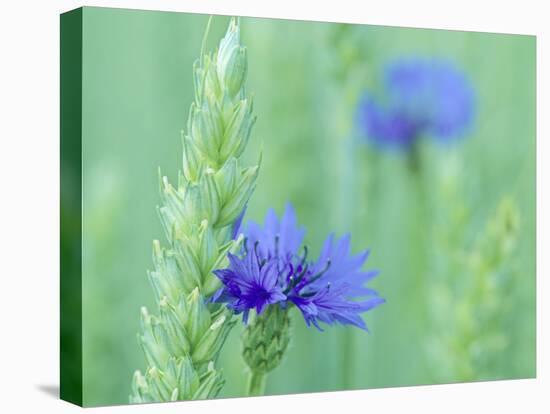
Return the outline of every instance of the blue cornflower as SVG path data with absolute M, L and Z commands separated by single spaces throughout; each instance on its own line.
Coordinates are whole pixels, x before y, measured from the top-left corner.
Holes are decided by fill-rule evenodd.
M 365 93 L 360 103 L 358 113 L 358 121 L 367 138 L 382 146 L 408 150 L 423 135 L 432 136 L 440 142 L 448 142 L 463 135 L 472 121 L 474 113 L 474 93 L 466 76 L 448 61 L 434 58 L 416 58 L 395 60 L 385 67 L 383 83 L 384 100 L 377 99 L 370 93 Z
M 308 326 L 312 324 L 320 330 L 319 321 L 330 325 L 336 323 L 353 325 L 366 330 L 367 328 L 360 314 L 373 308 L 384 302 L 377 292 L 363 285 L 379 273 L 375 271 L 361 271 L 362 267 L 369 255 L 368 250 L 356 255 L 350 255 L 350 239 L 349 234 L 336 241 L 332 234 L 325 241 L 319 257 L 316 261 L 309 260 L 307 247 L 302 245 L 305 230 L 296 224 L 296 215 L 292 206 L 288 204 L 280 221 L 272 208 L 268 211 L 263 227 L 253 222 L 249 222 L 244 233 L 245 239 L 243 253 L 238 256 L 229 254 L 229 268 L 213 271 L 224 284 L 213 297 L 213 301 L 226 303 L 228 308 L 238 314 L 243 313 L 243 321 L 248 321 L 249 310 L 254 309 L 259 315 L 269 306 L 279 306 L 285 309 L 294 304 L 301 312 Z

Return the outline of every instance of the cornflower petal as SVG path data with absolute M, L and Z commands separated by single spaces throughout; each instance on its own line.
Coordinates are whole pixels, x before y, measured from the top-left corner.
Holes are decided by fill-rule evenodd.
M 268 306 L 280 306 L 285 309 L 291 305 L 296 306 L 301 312 L 307 325 L 322 330 L 319 323 L 352 325 L 367 330 L 361 314 L 383 303 L 384 299 L 380 298 L 375 290 L 364 285 L 377 275 L 378 271 L 363 271 L 362 267 L 369 257 L 369 249 L 354 255 L 351 254 L 351 236 L 347 234 L 337 240 L 332 233 L 328 236 L 324 243 L 317 261 L 309 261 L 306 247 L 300 255 L 301 245 L 306 230 L 297 226 L 296 214 L 290 202 L 285 208 L 285 212 L 280 221 L 272 208 L 268 211 L 262 227 L 253 222 L 249 222 L 245 230 L 246 247 L 240 257 L 229 253 L 229 268 L 216 270 L 214 273 L 224 285 L 214 296 L 214 302 L 224 302 L 236 313 L 243 313 L 243 321 L 247 321 L 250 309 L 261 315 Z

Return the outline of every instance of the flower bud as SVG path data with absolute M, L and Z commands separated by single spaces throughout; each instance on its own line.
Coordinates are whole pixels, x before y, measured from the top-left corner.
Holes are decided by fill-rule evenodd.
M 274 369 L 280 364 L 288 345 L 290 337 L 289 332 L 290 321 L 288 315 L 288 309 L 283 309 L 278 305 L 270 305 L 262 314 L 258 315 L 254 321 L 248 325 L 243 334 L 242 340 L 243 344 L 243 357 L 252 372 L 261 373 L 266 373 Z

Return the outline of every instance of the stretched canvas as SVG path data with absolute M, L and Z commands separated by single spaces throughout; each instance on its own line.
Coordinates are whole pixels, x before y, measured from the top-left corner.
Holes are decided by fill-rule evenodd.
M 84 7 L 61 15 L 61 398 L 83 406 L 113 405 L 527 378 L 535 377 L 535 38 L 531 36 L 483 33 Z

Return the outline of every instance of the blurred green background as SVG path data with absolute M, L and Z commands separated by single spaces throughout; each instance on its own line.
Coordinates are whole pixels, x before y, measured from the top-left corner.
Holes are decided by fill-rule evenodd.
M 294 312 L 292 344 L 283 363 L 268 378 L 267 393 L 275 394 L 526 377 L 535 376 L 535 37 L 245 18 L 241 19 L 242 37 L 249 56 L 248 90 L 253 94 L 258 118 L 246 156 L 255 161 L 260 150 L 264 151 L 259 183 L 248 207 L 247 219 L 262 220 L 269 206 L 281 213 L 287 200 L 295 205 L 300 222 L 307 227 L 306 242 L 316 253 L 327 234 L 351 232 L 354 251 L 369 247 L 373 250 L 367 265 L 382 272 L 372 284 L 388 302 L 365 316 L 370 333 L 334 326 L 322 332 L 306 328 L 300 315 Z M 174 180 L 181 161 L 180 130 L 185 127 L 189 105 L 193 98 L 192 63 L 198 56 L 207 16 L 177 13 L 85 8 L 83 24 L 83 347 L 84 401 L 85 405 L 127 404 L 133 370 L 144 368 L 145 361 L 137 342 L 140 305 L 156 309 L 145 271 L 151 268 L 151 242 L 156 238 L 165 241 L 155 208 L 159 201 L 157 167 Z M 476 121 L 467 137 L 448 149 L 423 140 L 421 172 L 411 172 L 402 156 L 376 151 L 361 140 L 353 123 L 358 97 L 365 88 L 377 89 L 381 66 L 390 58 L 411 55 L 448 57 L 467 73 L 476 91 Z M 476 245 L 495 243 L 486 229 L 504 196 L 516 207 L 520 223 L 509 254 L 496 264 L 491 262 L 480 271 L 481 283 L 471 287 L 475 272 L 456 257 L 466 251 L 480 260 Z M 220 360 L 228 381 L 220 397 L 240 396 L 244 392 L 246 371 L 240 355 L 240 325 L 229 337 Z M 212 50 L 223 34 L 229 18 L 215 17 L 207 46 Z M 464 301 L 468 287 L 482 292 Z

